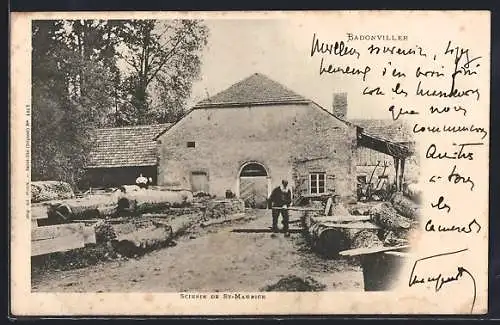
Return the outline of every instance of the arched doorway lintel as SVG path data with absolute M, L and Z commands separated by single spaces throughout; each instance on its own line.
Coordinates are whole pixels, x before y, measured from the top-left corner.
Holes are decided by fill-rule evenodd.
M 266 165 L 260 162 L 256 161 L 247 161 L 240 166 L 237 176 L 236 184 L 235 193 L 238 198 L 242 198 L 242 194 L 248 194 L 248 192 L 242 193 L 242 181 L 243 181 L 245 188 L 251 187 L 254 192 L 254 197 L 259 197 L 259 201 L 265 201 L 270 194 L 271 190 L 271 177 L 268 169 Z M 259 202 L 259 205 L 262 205 L 262 202 Z

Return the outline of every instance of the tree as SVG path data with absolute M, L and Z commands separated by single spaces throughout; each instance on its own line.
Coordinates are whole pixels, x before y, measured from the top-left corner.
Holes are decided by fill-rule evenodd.
M 190 94 L 193 81 L 199 76 L 202 50 L 207 43 L 208 30 L 201 21 L 193 20 L 173 20 L 169 21 L 147 20 L 133 20 L 125 23 L 121 35 L 124 42 L 125 48 L 120 54 L 121 59 L 129 66 L 129 73 L 125 83 L 130 100 L 134 110 L 129 109 L 128 113 L 136 116 L 128 116 L 128 120 L 132 124 L 175 122 L 182 114 L 185 103 Z
M 32 180 L 52 179 L 67 181 L 76 186 L 83 173 L 85 164 L 92 141 L 92 130 L 104 124 L 113 100 L 115 76 L 117 69 L 113 64 L 114 54 L 105 42 L 100 42 L 110 30 L 105 23 L 90 21 L 37 21 L 33 23 L 32 54 Z

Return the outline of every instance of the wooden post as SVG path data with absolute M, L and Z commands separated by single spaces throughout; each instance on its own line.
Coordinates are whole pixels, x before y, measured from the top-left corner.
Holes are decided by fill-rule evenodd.
M 401 191 L 403 190 L 404 174 L 405 164 L 405 160 L 403 157 L 401 160 L 401 166 L 400 173 L 399 178 L 400 176 L 399 184 L 400 188 L 398 189 Z
M 396 190 L 400 189 L 399 188 L 398 184 L 399 174 L 398 175 L 399 167 L 399 158 L 395 157 L 392 158 L 394 158 L 395 176 L 394 184 L 396 185 Z

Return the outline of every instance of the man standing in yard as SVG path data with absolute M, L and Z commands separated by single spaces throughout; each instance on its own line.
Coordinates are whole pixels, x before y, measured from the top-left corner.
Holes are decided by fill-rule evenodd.
M 148 179 L 142 175 L 142 172 L 139 177 L 136 180 L 136 185 L 140 187 L 141 188 L 147 188 L 148 186 Z
M 282 216 L 283 231 L 284 231 L 286 237 L 290 237 L 289 230 L 289 214 L 287 209 L 291 204 L 292 197 L 290 188 L 288 188 L 288 180 L 283 180 L 281 185 L 273 190 L 268 201 L 268 207 L 272 209 L 272 229 L 274 233 L 278 233 L 278 221 L 280 213 Z

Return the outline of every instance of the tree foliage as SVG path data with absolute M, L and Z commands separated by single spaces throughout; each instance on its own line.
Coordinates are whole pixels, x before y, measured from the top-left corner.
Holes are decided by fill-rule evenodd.
M 201 52 L 206 44 L 208 31 L 200 21 L 182 20 L 177 21 L 135 20 L 128 21 L 112 20 L 107 21 L 89 20 L 33 21 L 32 47 L 32 180 L 63 180 L 75 185 L 81 178 L 90 148 L 93 144 L 93 130 L 103 126 L 115 126 L 170 122 L 176 121 L 183 113 L 185 102 L 190 95 L 192 84 L 199 74 Z
M 176 20 L 166 21 L 144 20 L 132 20 L 124 23 L 124 27 L 121 34 L 123 38 L 125 49 L 121 52 L 120 57 L 128 66 L 129 72 L 125 85 L 131 104 L 127 107 L 124 115 L 129 115 L 129 124 L 135 124 L 175 122 L 182 115 L 185 102 L 191 94 L 192 83 L 199 75 L 201 62 L 200 58 L 201 53 L 207 42 L 208 30 L 199 20 Z

